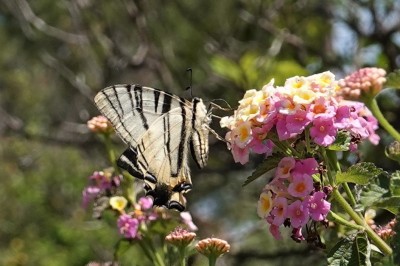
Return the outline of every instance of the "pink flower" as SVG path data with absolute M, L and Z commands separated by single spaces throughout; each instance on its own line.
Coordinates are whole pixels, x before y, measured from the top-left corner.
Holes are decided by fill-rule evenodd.
M 331 118 L 335 116 L 336 108 L 333 104 L 332 106 L 332 102 L 327 100 L 323 97 L 319 97 L 321 98 L 316 99 L 314 104 L 312 104 L 310 109 L 313 114 L 313 118 L 315 119 L 319 117 Z
M 142 210 L 147 210 L 152 208 L 153 206 L 153 199 L 150 197 L 141 197 L 138 202 Z
M 298 135 L 298 134 L 302 133 L 305 128 L 311 121 L 311 114 L 308 110 L 304 110 L 300 109 L 293 114 L 287 116 L 286 119 L 286 128 L 289 133 Z
M 123 214 L 119 216 L 117 223 L 119 230 L 120 234 L 124 235 L 125 238 L 139 238 L 138 230 L 139 228 L 139 223 L 138 219 L 134 218 L 127 214 Z
M 313 189 L 313 181 L 312 177 L 306 174 L 297 174 L 293 176 L 293 181 L 289 184 L 288 191 L 292 196 L 297 197 L 304 197 L 310 194 L 310 193 Z
M 181 218 L 183 223 L 186 224 L 186 225 L 190 231 L 197 231 L 198 229 L 198 227 L 193 223 L 191 214 L 189 213 L 191 212 L 181 212 L 180 215 Z
M 274 145 L 272 141 L 268 139 L 266 139 L 267 133 L 269 129 L 265 127 L 259 128 L 261 127 L 254 127 L 252 130 L 253 137 L 248 146 L 254 152 L 258 154 L 266 154 L 266 156 L 268 156 L 272 154 L 272 152 Z
M 89 186 L 85 188 L 82 193 L 82 204 L 83 208 L 87 208 L 89 202 L 96 198 L 96 197 L 100 192 L 100 188 L 99 188 L 95 186 Z
M 274 208 L 271 213 L 274 217 L 272 224 L 279 226 L 283 223 L 286 218 L 287 212 L 287 199 L 282 197 L 277 197 L 274 201 Z
M 334 126 L 332 117 L 327 119 L 323 117 L 317 117 L 313 122 L 313 126 L 310 130 L 310 134 L 316 144 L 323 146 L 328 146 L 334 142 L 336 136 L 337 130 Z
M 290 132 L 287 127 L 286 116 L 284 116 L 280 115 L 280 117 L 277 121 L 276 126 L 277 133 L 280 141 L 285 140 L 292 138 L 293 138 L 298 134 Z
M 288 206 L 288 217 L 290 218 L 292 227 L 295 228 L 299 228 L 303 226 L 308 222 L 309 218 L 309 211 L 307 207 L 307 201 L 306 204 L 303 201 L 302 203 L 299 199 Z
M 347 128 L 350 124 L 350 106 L 346 105 L 339 106 L 336 112 L 335 123 L 334 123 L 336 128 L 341 129 Z
M 290 177 L 291 175 L 291 171 L 294 167 L 296 162 L 294 158 L 292 157 L 285 157 L 283 158 L 282 158 L 278 165 L 276 169 L 275 176 L 277 178 L 284 178 L 286 179 Z
M 273 224 L 271 224 L 269 228 L 269 230 L 273 237 L 277 240 L 281 240 L 282 238 L 281 234 L 279 230 L 279 226 L 277 226 Z
M 243 165 L 247 163 L 249 160 L 249 154 L 250 152 L 248 148 L 240 148 L 240 147 L 236 145 L 232 145 L 232 152 L 234 160 L 236 163 L 239 162 Z
M 316 173 L 318 173 L 318 162 L 313 158 L 307 158 L 305 159 L 304 159 L 296 161 L 296 164 L 293 170 L 293 174 L 306 174 L 310 176 L 311 176 Z
M 309 211 L 311 218 L 315 221 L 321 221 L 325 219 L 330 209 L 331 204 L 325 200 L 326 195 L 323 191 L 319 191 L 308 197 L 307 202 L 308 200 L 308 205 Z

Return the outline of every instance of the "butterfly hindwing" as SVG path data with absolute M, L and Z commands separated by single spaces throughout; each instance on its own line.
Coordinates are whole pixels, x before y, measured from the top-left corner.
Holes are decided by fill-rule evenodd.
M 136 177 L 144 180 L 147 194 L 153 196 L 155 205 L 163 205 L 183 211 L 185 204 L 184 194 L 192 188 L 187 156 L 189 145 L 196 163 L 201 167 L 205 166 L 208 155 L 208 125 L 211 120 L 201 99 L 195 98 L 191 102 L 173 95 L 152 88 L 135 85 L 116 85 L 104 89 L 95 96 L 95 103 L 102 114 L 108 118 L 123 141 L 129 145 L 128 149 L 122 154 L 118 161 L 118 165 Z

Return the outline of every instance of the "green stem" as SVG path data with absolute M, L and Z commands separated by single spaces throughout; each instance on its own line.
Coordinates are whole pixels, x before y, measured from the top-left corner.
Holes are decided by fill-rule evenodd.
M 147 257 L 153 264 L 155 259 L 154 256 L 152 256 L 152 252 L 149 249 L 149 248 L 144 241 L 139 240 L 138 243 L 146 257 Z
M 116 158 L 113 147 L 112 146 L 110 135 L 111 134 L 104 134 L 104 142 L 106 149 L 108 157 L 109 160 L 113 167 L 116 174 L 120 174 L 119 168 L 118 167 L 116 163 Z
M 329 158 L 328 157 L 325 148 L 324 149 L 321 145 L 320 148 L 320 150 L 323 157 L 324 162 L 325 161 L 327 169 L 327 175 L 329 183 L 333 188 L 335 185 L 334 178 L 332 174 L 333 171 L 332 171 Z
M 209 266 L 215 266 L 216 264 L 217 257 L 213 255 L 211 255 L 208 257 L 209 261 Z
M 291 153 L 290 149 L 289 149 L 283 145 L 283 143 L 279 141 L 274 141 L 276 142 L 273 142 L 276 147 L 277 148 L 283 153 L 287 155 L 291 155 Z
M 356 201 L 352 192 L 349 186 L 345 181 L 342 185 L 349 199 L 350 203 L 350 204 L 353 208 L 356 204 Z
M 395 140 L 400 141 L 400 133 L 389 123 L 381 112 L 379 107 L 375 98 L 372 99 L 367 101 L 366 103 L 372 113 L 379 122 L 382 127 L 392 136 Z
M 363 218 L 362 218 L 354 211 L 350 205 L 343 197 L 338 190 L 336 186 L 333 190 L 333 194 L 335 199 L 339 204 L 346 212 L 358 225 L 362 226 L 369 237 L 380 250 L 387 255 L 391 255 L 393 252 L 390 246 L 375 233 L 368 225 Z
M 186 253 L 185 251 L 186 247 L 179 247 L 180 264 L 180 266 L 186 266 L 186 259 L 185 257 Z
M 363 226 L 360 226 L 356 224 L 352 223 L 348 221 L 344 218 L 340 216 L 332 211 L 330 211 L 328 215 L 329 215 L 328 219 L 332 221 L 343 225 L 357 230 L 363 231 L 365 230 Z
M 337 159 L 337 155 L 335 151 L 333 151 L 327 150 L 326 152 L 329 163 L 331 167 L 332 168 L 336 171 L 334 172 L 340 172 L 341 170 L 340 164 L 339 163 Z M 351 206 L 353 206 L 353 208 L 356 204 L 356 201 L 352 192 L 348 184 L 346 183 L 342 183 L 343 187 L 349 199 Z

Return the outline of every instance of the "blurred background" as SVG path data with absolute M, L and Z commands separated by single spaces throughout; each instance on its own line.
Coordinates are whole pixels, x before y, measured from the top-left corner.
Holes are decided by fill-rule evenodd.
M 290 76 L 311 74 L 330 70 L 340 78 L 358 68 L 369 66 L 381 67 L 390 72 L 400 66 L 400 1 L 391 0 L 329 1 L 307 0 L 235 0 L 171 1 L 149 0 L 145 1 L 63 0 L 0 0 L 0 265 L 84 265 L 90 261 L 108 261 L 112 259 L 113 247 L 119 237 L 115 224 L 92 220 L 90 214 L 81 208 L 81 194 L 89 175 L 108 166 L 104 148 L 94 134 L 88 131 L 85 121 L 99 114 L 93 103 L 93 96 L 104 87 L 115 84 L 135 83 L 158 88 L 190 99 L 190 93 L 184 90 L 190 84 L 186 68 L 193 68 L 193 94 L 206 100 L 223 98 L 234 108 L 247 89 L 259 88 L 273 77 L 279 86 Z M 188 208 L 199 228 L 198 237 L 214 236 L 227 240 L 232 246 L 231 252 L 220 261 L 220 265 L 301 265 L 325 265 L 323 252 L 292 241 L 288 235 L 278 242 L 271 239 L 267 225 L 257 217 L 256 206 L 259 194 L 266 181 L 263 177 L 244 188 L 240 187 L 260 159 L 255 157 L 246 167 L 235 163 L 225 145 L 211 136 L 210 159 L 207 167 L 199 172 L 193 163 L 192 178 L 195 187 L 188 195 Z M 380 130 L 382 141 L 379 146 L 364 145 L 362 150 L 365 160 L 374 162 L 390 171 L 396 166 L 384 158 L 384 148 L 391 140 Z M 379 103 L 388 120 L 399 129 L 399 97 L 392 91 L 380 95 Z M 127 265 L 144 265 L 138 259 L 127 256 L 123 258 Z M 222 135 L 226 134 L 215 120 L 211 126 Z M 207 260 L 195 257 L 195 265 L 204 265 Z M 116 137 L 115 141 L 121 153 L 125 148 Z

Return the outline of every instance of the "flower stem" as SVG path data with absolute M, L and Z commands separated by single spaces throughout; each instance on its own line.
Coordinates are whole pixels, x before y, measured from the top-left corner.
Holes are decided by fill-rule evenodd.
M 186 253 L 185 251 L 186 247 L 179 247 L 179 248 L 180 264 L 178 265 L 182 266 L 186 266 L 186 259 L 185 257 Z
M 379 107 L 375 98 L 372 99 L 367 101 L 366 103 L 372 113 L 379 122 L 382 127 L 392 136 L 395 140 L 400 141 L 400 133 L 389 123 L 381 112 Z
M 340 165 L 337 159 L 337 155 L 335 151 L 326 150 L 326 157 L 328 161 L 328 165 L 329 165 L 331 170 L 334 170 L 335 173 L 341 171 Z M 347 183 L 343 183 L 342 185 L 349 199 L 351 207 L 356 205 L 356 201 L 352 192 L 348 184 Z
M 335 198 L 335 199 L 339 204 L 346 212 L 356 223 L 357 224 L 363 227 L 368 236 L 381 251 L 387 255 L 392 255 L 393 251 L 390 246 L 375 233 L 368 225 L 363 218 L 362 218 L 354 211 L 350 205 L 343 197 L 340 193 L 337 187 L 336 186 L 333 190 L 333 194 Z
M 332 172 L 334 171 L 331 168 L 331 166 L 329 158 L 328 158 L 326 150 L 321 145 L 320 147 L 321 153 L 325 162 L 327 169 L 327 175 L 329 183 L 333 188 L 335 185 L 335 183 L 334 178 Z
M 116 158 L 113 147 L 112 146 L 111 141 L 110 134 L 103 134 L 104 138 L 103 137 L 105 146 L 107 152 L 108 158 L 114 169 L 115 173 L 119 175 L 120 173 L 118 166 L 116 164 Z
M 358 230 L 363 231 L 365 230 L 363 226 L 360 226 L 356 224 L 352 223 L 348 221 L 344 218 L 340 216 L 332 211 L 330 211 L 329 214 L 329 220 L 330 220 L 348 227 Z
M 211 255 L 208 257 L 209 261 L 209 266 L 215 266 L 216 264 L 217 257 L 213 255 Z

